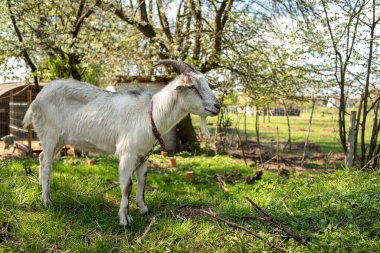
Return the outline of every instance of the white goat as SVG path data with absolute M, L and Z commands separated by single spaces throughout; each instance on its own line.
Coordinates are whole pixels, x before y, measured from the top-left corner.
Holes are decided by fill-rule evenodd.
M 136 202 L 141 214 L 148 214 L 148 209 L 144 201 L 144 191 L 147 168 L 147 162 L 136 168 L 154 144 L 156 140 L 152 130 L 152 119 L 161 135 L 165 134 L 189 113 L 204 116 L 216 116 L 220 109 L 220 105 L 203 74 L 199 73 L 189 64 L 172 60 L 162 60 L 156 66 L 161 64 L 174 66 L 181 74 L 157 93 L 153 95 L 149 92 L 142 90 L 137 90 L 120 93 L 109 92 L 88 84 L 72 80 L 59 80 L 53 81 L 40 92 L 29 108 L 24 119 L 24 128 L 32 123 L 43 147 L 43 151 L 40 156 L 39 181 L 42 186 L 42 199 L 45 207 L 50 204 L 50 176 L 54 155 L 66 144 L 85 150 L 118 155 L 120 159 L 119 164 L 119 179 L 122 196 L 119 212 L 120 224 L 127 225 L 131 223 L 132 219 L 129 213 L 129 198 L 132 187 L 132 173 L 136 173 L 138 185 L 136 196 Z

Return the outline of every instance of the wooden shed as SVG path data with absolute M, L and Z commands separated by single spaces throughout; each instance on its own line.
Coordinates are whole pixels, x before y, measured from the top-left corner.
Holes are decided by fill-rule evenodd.
M 32 88 L 24 83 L 18 82 L 13 82 L 9 83 L 0 84 L 0 137 L 10 134 L 13 134 L 22 138 L 26 137 L 27 132 L 28 131 L 22 128 L 22 120 L 28 106 L 28 92 L 31 92 L 32 99 L 37 95 Z

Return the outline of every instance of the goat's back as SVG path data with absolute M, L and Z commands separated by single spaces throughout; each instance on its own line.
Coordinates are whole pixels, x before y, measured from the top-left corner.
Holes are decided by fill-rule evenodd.
M 140 96 L 116 93 L 110 92 L 88 84 L 72 80 L 58 80 L 50 83 L 41 91 L 33 102 L 29 110 L 25 119 L 26 123 L 28 122 L 28 114 L 33 114 L 31 121 L 42 143 L 53 136 L 59 136 L 60 140 L 66 144 L 74 145 L 89 149 L 97 147 L 106 152 L 112 152 L 113 148 L 108 147 L 114 146 L 117 140 L 120 135 L 128 135 L 134 131 L 138 131 L 141 120 L 145 120 L 142 113 L 147 107 L 150 97 L 142 95 Z M 107 145 L 107 147 L 100 147 L 100 145 Z

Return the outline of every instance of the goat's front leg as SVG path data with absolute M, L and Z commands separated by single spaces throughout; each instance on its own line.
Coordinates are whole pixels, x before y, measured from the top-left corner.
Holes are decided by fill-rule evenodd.
M 121 189 L 122 197 L 119 212 L 120 225 L 124 225 L 125 226 L 131 224 L 133 220 L 129 213 L 129 199 L 133 184 L 132 179 L 132 174 L 136 161 L 136 157 L 126 154 L 124 155 L 120 156 L 119 169 L 119 180 Z
M 39 170 L 39 184 L 42 185 L 42 170 L 44 166 L 44 152 L 42 151 L 39 156 L 39 163 L 40 161 Z
M 138 169 L 137 167 L 136 176 L 138 185 L 137 186 L 136 199 L 136 203 L 138 207 L 141 214 L 144 215 L 148 214 L 149 211 L 145 203 L 144 198 L 144 193 L 146 181 L 147 171 L 147 167 L 148 161 L 145 161 Z

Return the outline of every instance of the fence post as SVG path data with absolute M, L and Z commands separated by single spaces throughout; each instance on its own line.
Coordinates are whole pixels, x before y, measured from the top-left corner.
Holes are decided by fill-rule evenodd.
M 32 153 L 32 128 L 30 124 L 28 127 L 28 142 L 29 154 L 31 157 Z M 32 91 L 33 90 L 29 89 L 27 91 L 27 99 L 28 109 L 31 104 L 32 102 Z
M 353 166 L 353 160 L 355 140 L 356 122 L 356 111 L 351 111 L 350 120 L 350 126 L 348 139 L 349 143 L 347 155 L 346 160 L 346 166 L 348 167 Z
M 11 132 L 11 128 L 10 126 L 14 124 L 14 113 L 12 109 L 14 100 L 14 94 L 11 90 L 9 97 L 9 134 L 13 134 Z

